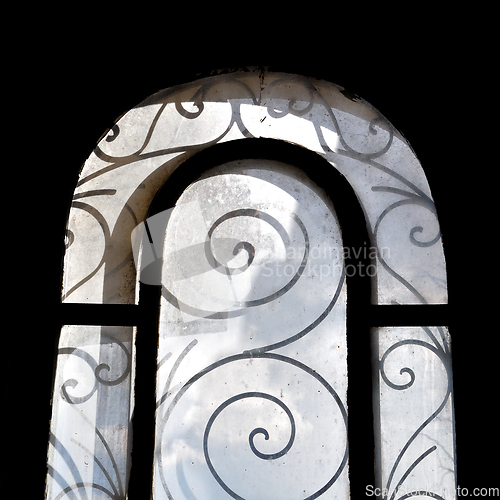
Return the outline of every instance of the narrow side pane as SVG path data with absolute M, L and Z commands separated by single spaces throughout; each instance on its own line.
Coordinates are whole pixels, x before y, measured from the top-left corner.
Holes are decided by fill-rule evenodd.
M 64 326 L 61 331 L 53 397 L 53 405 L 48 459 L 47 500 L 66 498 L 125 498 L 130 464 L 130 424 L 133 407 L 133 348 L 135 331 L 134 327 Z
M 377 417 L 375 432 L 378 451 L 377 477 L 382 499 L 390 499 L 419 494 L 435 498 L 452 499 L 456 498 L 454 435 L 454 420 L 452 400 L 452 377 L 449 333 L 446 327 L 385 327 L 372 330 L 376 372 L 374 403 Z

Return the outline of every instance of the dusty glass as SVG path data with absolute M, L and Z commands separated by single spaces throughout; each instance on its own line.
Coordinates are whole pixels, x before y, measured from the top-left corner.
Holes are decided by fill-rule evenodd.
M 276 162 L 249 160 L 229 164 L 190 186 L 182 195 L 169 219 L 164 246 L 158 384 L 157 440 L 155 458 L 155 498 L 260 498 L 304 498 L 318 495 L 348 497 L 346 388 L 347 378 L 345 323 L 345 275 L 339 226 L 331 203 L 319 194 L 319 189 L 296 179 L 288 167 Z
M 220 172 L 201 181 L 210 194 L 200 195 L 201 183 L 186 190 L 168 219 L 160 217 L 149 222 L 162 236 L 161 252 L 155 253 L 145 228 L 154 196 L 177 168 L 198 152 L 224 142 L 263 138 L 294 143 L 323 158 L 349 181 L 364 213 L 374 261 L 371 302 L 378 305 L 447 303 L 446 268 L 436 210 L 424 171 L 409 144 L 379 111 L 361 99 L 349 97 L 335 84 L 304 77 L 258 70 L 215 76 L 160 91 L 124 115 L 103 137 L 82 168 L 68 219 L 62 300 L 67 303 L 137 304 L 140 280 L 162 286 L 155 479 L 155 495 L 162 499 L 170 488 L 178 499 L 206 483 L 230 496 L 256 487 L 238 468 L 238 484 L 233 484 L 220 457 L 224 455 L 223 436 L 230 441 L 241 431 L 246 452 L 259 471 L 284 459 L 283 472 L 302 493 L 280 490 L 284 498 L 332 497 L 337 486 L 347 499 L 347 456 L 341 455 L 345 442 L 345 371 L 344 290 L 330 268 L 342 269 L 342 261 L 320 257 L 321 214 L 334 211 L 316 190 L 282 166 L 245 165 L 249 172 Z M 77 492 L 84 498 L 125 497 L 130 467 L 130 416 L 133 406 L 134 327 L 73 326 L 62 329 L 54 390 L 47 488 L 47 499 L 71 498 Z M 381 485 L 390 489 L 389 499 L 407 485 L 425 491 L 421 471 L 441 469 L 446 462 L 446 485 L 454 479 L 453 412 L 450 393 L 435 420 L 422 427 L 434 405 L 451 389 L 449 364 L 439 364 L 450 345 L 442 328 L 382 329 L 374 336 L 373 359 L 377 371 L 375 401 L 380 397 L 380 419 L 375 433 L 380 453 L 377 474 Z M 287 384 L 311 384 L 317 401 L 311 406 L 336 417 L 337 448 L 327 450 L 328 474 L 317 467 L 302 487 L 302 473 L 291 467 L 299 442 L 300 405 L 286 392 Z M 183 430 L 183 415 L 190 415 L 185 401 L 197 399 L 208 427 L 194 426 L 192 433 Z M 400 410 L 391 400 L 403 396 L 420 411 L 406 428 Z M 212 393 L 204 385 L 221 372 L 228 380 L 228 392 Z M 419 372 L 426 368 L 436 395 L 418 389 Z M 190 453 L 178 451 L 196 435 L 196 459 L 189 463 Z M 332 215 L 336 243 L 325 238 L 324 248 L 335 248 L 341 241 Z M 303 228 L 293 214 L 304 221 L 311 246 L 307 251 Z M 259 385 L 257 373 L 267 373 L 269 388 Z M 310 265 L 314 251 L 320 255 L 315 275 Z M 228 456 L 236 468 L 245 461 L 238 454 Z M 432 429 L 433 446 L 420 436 Z M 421 429 L 398 460 L 398 452 Z M 171 222 L 178 232 L 171 238 L 167 229 Z M 395 374 L 389 370 L 390 363 L 403 367 Z M 419 362 L 408 349 L 425 354 Z M 326 329 L 339 336 L 325 340 Z M 245 375 L 251 364 L 256 368 L 252 376 Z M 327 306 L 339 290 L 331 312 Z M 322 432 L 323 422 L 310 431 Z M 333 369 L 335 355 L 343 359 Z M 265 214 L 259 218 L 244 210 Z M 418 342 L 399 345 L 402 339 Z M 243 450 L 239 445 L 227 450 Z

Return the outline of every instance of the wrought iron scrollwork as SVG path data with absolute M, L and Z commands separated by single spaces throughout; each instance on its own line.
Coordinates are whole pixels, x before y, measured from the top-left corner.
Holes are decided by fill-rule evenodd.
M 179 391 L 170 403 L 162 419 L 158 424 L 160 431 L 158 442 L 162 441 L 170 420 L 175 413 L 177 407 L 185 396 L 189 396 L 192 389 L 200 382 L 204 382 L 206 387 L 210 387 L 214 382 L 220 387 L 223 382 L 218 371 L 221 367 L 228 367 L 234 370 L 236 366 L 245 370 L 262 370 L 276 364 L 276 370 L 282 370 L 293 366 L 292 374 L 298 370 L 310 377 L 311 392 L 320 392 L 322 388 L 328 397 L 332 399 L 331 409 L 337 408 L 327 415 L 330 421 L 338 413 L 341 418 L 343 427 L 347 430 L 347 412 L 344 404 L 334 389 L 324 378 L 311 368 L 292 358 L 274 353 L 245 353 L 228 357 L 210 365 L 190 379 Z M 260 451 L 255 443 L 256 438 L 259 434 L 263 435 L 265 440 L 270 439 L 271 432 L 263 427 L 254 428 L 247 436 L 250 449 L 255 456 L 264 461 L 273 461 L 286 455 L 293 447 L 296 440 L 296 430 L 295 421 L 292 410 L 278 397 L 272 394 L 273 388 L 268 386 L 266 392 L 252 391 L 233 395 L 224 400 L 214 411 L 209 414 L 203 435 L 203 452 L 209 470 L 220 486 L 233 498 L 239 499 L 244 498 L 227 484 L 229 478 L 223 477 L 218 471 L 211 457 L 211 446 L 220 446 L 216 439 L 211 445 L 211 434 L 214 424 L 222 412 L 228 411 L 239 402 L 249 399 L 260 399 L 267 400 L 282 410 L 289 422 L 289 437 L 278 451 L 267 453 Z M 311 500 L 317 498 L 327 491 L 336 481 L 346 466 L 348 455 L 347 441 L 342 451 L 338 454 L 336 467 L 327 481 L 323 484 L 317 485 L 314 493 L 304 496 L 304 500 Z M 165 475 L 162 452 L 157 452 L 158 467 L 163 488 L 168 498 L 173 498 Z M 316 455 L 309 459 L 321 462 L 323 450 L 315 450 Z M 253 368 L 247 361 L 258 362 L 258 366 Z M 244 372 L 237 371 L 239 376 Z M 229 374 L 226 369 L 224 375 Z M 251 461 L 247 466 L 251 468 Z M 306 452 L 312 450 L 302 450 Z
M 150 98 L 153 105 L 141 126 L 141 136 L 122 151 L 117 145 L 126 137 L 126 125 L 115 124 L 94 151 L 96 162 L 78 181 L 78 190 L 103 180 L 108 173 L 118 173 L 130 164 L 139 169 L 147 160 L 157 158 L 168 163 L 176 155 L 186 158 L 196 152 L 227 140 L 258 137 L 254 122 L 279 124 L 297 118 L 311 121 L 320 154 L 333 165 L 339 158 L 348 159 L 354 165 L 381 173 L 380 185 L 366 186 L 374 198 L 391 195 L 389 203 L 382 203 L 369 228 L 380 266 L 421 303 L 427 303 L 425 293 L 381 252 L 382 227 L 399 211 L 412 207 L 431 215 L 422 222 L 413 222 L 401 239 L 413 249 L 432 249 L 441 239 L 440 231 L 427 228 L 430 219 L 437 221 L 434 203 L 424 189 L 384 161 L 395 142 L 396 131 L 388 121 L 375 111 L 352 133 L 347 126 L 341 111 L 333 108 L 319 82 L 295 76 L 274 75 L 268 83 L 251 87 L 241 74 L 220 76 L 185 85 Z M 252 372 L 252 362 L 261 367 L 270 366 L 299 373 L 330 400 L 330 411 L 338 413 L 340 425 L 347 426 L 345 406 L 331 385 L 307 365 L 277 352 L 310 334 L 325 320 L 337 303 L 345 282 L 345 269 L 331 290 L 329 302 L 305 325 L 291 325 L 280 337 L 223 358 L 198 372 L 176 392 L 171 386 L 176 373 L 185 358 L 196 353 L 196 341 L 187 343 L 175 362 L 157 402 L 159 443 L 164 438 L 174 416 L 189 395 L 197 388 L 206 386 L 204 397 L 210 394 L 210 381 L 219 382 L 213 378 L 230 366 Z M 270 463 L 290 454 L 302 443 L 296 433 L 297 421 L 296 408 L 287 404 L 273 391 L 263 387 L 258 390 L 239 391 L 214 402 L 202 433 L 203 457 L 213 479 L 233 498 L 244 498 L 219 470 L 214 454 L 217 428 L 226 413 L 235 411 L 239 406 L 257 402 L 274 406 L 283 413 L 283 423 L 290 433 L 276 444 L 273 430 L 266 424 L 255 426 L 246 433 L 244 441 L 251 451 L 252 459 Z M 441 404 L 414 432 L 393 464 L 387 487 L 393 494 L 388 500 L 403 500 L 410 497 L 410 492 L 397 498 L 403 483 L 412 471 L 436 451 L 431 446 L 407 467 L 396 484 L 396 473 L 411 444 L 440 413 L 449 400 L 451 391 L 451 377 L 448 346 L 444 340 L 441 344 L 429 327 L 424 329 L 430 341 L 409 339 L 395 343 L 384 354 L 379 366 L 382 382 L 395 391 L 411 391 L 420 375 L 407 365 L 400 369 L 400 382 L 385 372 L 385 364 L 392 354 L 405 345 L 432 352 L 443 364 L 448 378 L 448 387 Z M 288 210 L 288 223 L 296 227 L 303 240 L 303 250 L 288 280 L 271 293 L 247 300 L 235 299 L 231 306 L 217 310 L 204 310 L 188 303 L 174 291 L 163 285 L 162 296 L 172 305 L 196 318 L 216 321 L 236 318 L 248 309 L 283 300 L 302 278 L 310 260 L 309 236 L 306 226 L 298 215 Z M 252 218 L 272 227 L 286 247 L 287 238 L 285 226 L 262 207 L 246 207 L 226 213 L 208 226 L 206 239 L 201 248 L 212 270 L 233 278 L 256 265 L 257 248 L 254 242 L 245 240 L 232 242 L 230 256 L 246 256 L 246 261 L 234 267 L 228 265 L 228 255 L 222 254 L 214 236 L 223 225 L 238 217 Z M 115 262 L 110 263 L 108 249 L 113 246 L 112 233 L 114 225 L 100 205 L 94 206 L 88 198 L 96 196 L 118 199 L 119 187 L 107 184 L 108 189 L 89 188 L 75 195 L 72 207 L 94 222 L 96 237 L 104 253 L 93 255 L 94 260 L 65 289 L 64 300 L 100 273 L 105 265 L 111 264 L 106 273 L 122 269 L 133 257 L 126 252 Z M 80 346 L 60 348 L 60 354 L 79 358 L 87 367 L 85 393 L 78 393 L 84 383 L 73 376 L 63 381 L 59 389 L 63 400 L 75 409 L 89 401 L 99 388 L 120 385 L 130 374 L 133 356 L 124 345 L 114 340 L 126 362 L 122 372 L 114 375 L 112 363 L 100 363 Z M 203 140 L 188 141 L 180 135 L 167 144 L 154 143 L 167 112 L 184 124 L 194 126 L 209 115 L 213 103 L 219 104 L 224 113 L 217 128 L 208 131 Z M 57 498 L 70 497 L 78 490 L 84 500 L 88 487 L 114 499 L 125 498 L 125 487 L 115 482 L 98 459 L 94 462 L 107 478 L 109 485 L 89 484 L 74 474 L 74 485 L 61 483 L 62 490 Z M 345 468 L 347 461 L 347 441 L 338 456 L 337 467 L 328 479 L 303 497 L 307 500 L 318 498 L 332 486 Z M 66 235 L 66 249 L 73 252 L 81 236 L 75 228 L 68 228 Z M 162 466 L 161 450 L 157 456 L 162 487 L 168 498 L 172 499 Z M 142 218 L 123 200 L 122 212 L 127 212 L 136 223 Z M 219 85 L 238 96 L 233 99 L 216 97 Z M 243 105 L 259 107 L 259 115 L 247 113 Z M 96 439 L 107 449 L 103 435 L 95 428 Z M 415 494 L 437 498 L 441 496 L 416 490 Z M 322 125 L 311 116 L 320 109 Z M 337 138 L 335 145 L 329 142 L 329 132 Z M 59 479 L 58 472 L 52 469 L 52 478 Z M 277 445 L 269 452 L 269 443 Z
M 99 383 L 105 386 L 113 386 L 121 384 L 129 375 L 131 370 L 132 358 L 131 354 L 122 342 L 115 339 L 110 339 L 103 335 L 103 342 L 111 342 L 119 347 L 126 359 L 126 364 L 122 373 L 117 378 L 108 378 L 101 376 L 105 372 L 111 372 L 111 367 L 106 363 L 102 363 L 98 364 L 96 360 L 90 354 L 84 350 L 79 348 L 59 348 L 58 355 L 69 355 L 76 356 L 84 361 L 88 365 L 92 372 L 94 377 L 94 383 L 92 388 L 85 395 L 79 396 L 72 395 L 68 392 L 68 388 L 74 389 L 79 385 L 79 381 L 72 378 L 65 381 L 60 388 L 63 399 L 68 403 L 76 405 L 81 404 L 89 400 L 94 394 L 98 388 Z
M 405 383 L 397 383 L 388 376 L 385 369 L 386 362 L 397 350 L 406 346 L 411 346 L 430 352 L 439 359 L 446 374 L 446 382 L 443 396 L 439 405 L 414 431 L 404 444 L 392 466 L 386 483 L 383 489 L 383 500 L 403 500 L 413 495 L 406 493 L 397 498 L 398 491 L 402 489 L 407 478 L 418 465 L 439 448 L 435 445 L 431 446 L 414 460 L 405 470 L 400 471 L 400 465 L 409 452 L 410 446 L 423 432 L 426 427 L 439 416 L 449 401 L 452 390 L 451 359 L 449 350 L 443 329 L 439 327 L 438 330 L 441 337 L 442 345 L 429 327 L 421 327 L 432 342 L 413 338 L 401 340 L 390 346 L 383 355 L 379 364 L 380 375 L 384 383 L 392 389 L 398 391 L 411 390 L 418 376 L 411 367 L 404 367 L 400 369 L 400 375 L 406 374 L 411 378 Z M 441 495 L 429 491 L 415 490 L 414 495 L 425 496 L 442 499 Z M 392 484 L 399 470 L 400 478 L 396 485 Z
M 314 312 L 304 307 L 299 322 L 291 321 L 277 332 L 268 332 L 264 323 L 262 336 L 255 347 L 243 349 L 251 344 L 236 344 L 242 351 L 221 358 L 202 369 L 173 389 L 172 383 L 184 363 L 194 358 L 199 360 L 203 351 L 197 340 L 178 344 L 186 346 L 171 365 L 157 408 L 156 468 L 160 484 L 167 499 L 189 496 L 189 481 L 209 481 L 206 471 L 200 471 L 202 479 L 196 479 L 185 469 L 188 463 L 198 468 L 205 467 L 218 485 L 231 497 L 237 499 L 250 498 L 249 484 L 259 480 L 275 489 L 293 471 L 298 486 L 300 475 L 303 483 L 298 497 L 308 500 L 319 498 L 334 485 L 346 467 L 348 454 L 347 435 L 347 411 L 344 402 L 330 382 L 312 367 L 296 358 L 276 351 L 292 346 L 319 327 L 337 304 L 345 283 L 345 271 L 341 255 L 337 248 L 331 248 L 324 261 L 330 272 L 328 278 L 314 279 L 313 257 L 337 240 L 337 226 L 332 213 L 325 204 L 322 209 L 317 194 L 309 194 L 317 205 L 315 216 L 308 213 L 307 203 L 295 213 L 284 203 L 297 204 L 296 200 L 276 185 L 264 180 L 230 173 L 232 190 L 240 194 L 220 205 L 209 201 L 201 208 L 189 199 L 197 199 L 198 188 L 206 198 L 227 181 L 224 175 L 209 177 L 188 190 L 170 216 L 165 239 L 169 254 L 176 255 L 171 267 L 194 261 L 193 270 L 187 263 L 185 273 L 178 276 L 164 270 L 163 296 L 169 304 L 168 314 L 178 317 L 173 308 L 190 315 L 189 321 L 204 318 L 203 326 L 210 322 L 233 321 L 259 308 L 256 313 L 263 323 L 266 311 L 275 311 L 276 316 L 290 314 L 307 293 L 313 294 L 321 289 L 321 298 Z M 238 277 L 253 276 L 250 295 L 242 299 L 234 288 L 228 291 L 228 300 L 221 309 L 215 309 L 218 302 L 206 300 L 215 310 L 200 310 L 189 293 L 205 284 L 207 295 L 221 291 L 209 287 L 205 274 L 213 272 L 214 278 L 229 283 Z M 195 220 L 197 212 L 207 219 L 206 236 L 183 231 L 184 220 Z M 266 270 L 273 270 L 271 255 L 276 255 L 290 268 L 289 274 L 266 282 Z M 313 479 L 298 462 L 306 457 L 308 462 L 319 465 L 328 462 L 324 472 Z M 247 477 L 245 484 L 236 481 L 219 457 L 231 455 L 232 470 Z M 255 194 L 260 189 L 277 190 L 276 198 L 262 204 Z M 186 417 L 191 422 L 183 437 L 177 436 Z M 320 230 L 316 226 L 319 212 L 322 220 L 332 221 Z M 171 463 L 176 463 L 177 479 L 172 478 Z M 298 189 L 299 181 L 295 180 L 287 189 Z M 175 453 L 181 441 L 187 451 Z M 202 361 L 195 361 L 186 371 L 193 370 Z M 190 453 L 193 457 L 184 463 L 183 453 Z M 314 407 L 314 419 L 305 418 Z M 232 336 L 240 335 L 236 326 Z M 199 456 L 202 452 L 204 461 L 200 463 Z M 246 390 L 238 390 L 242 383 Z M 201 221 L 196 227 L 205 227 Z

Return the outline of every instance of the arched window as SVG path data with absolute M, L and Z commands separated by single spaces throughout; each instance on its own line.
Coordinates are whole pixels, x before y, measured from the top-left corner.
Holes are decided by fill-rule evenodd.
M 259 71 L 215 76 L 159 92 L 125 114 L 100 142 L 82 169 L 69 216 L 63 285 L 63 303 L 74 304 L 75 321 L 61 330 L 53 400 L 47 498 L 125 498 L 129 487 L 138 490 L 141 478 L 153 476 L 153 498 L 298 498 L 347 498 L 355 488 L 358 463 L 376 460 L 372 492 L 391 500 L 417 494 L 439 498 L 455 498 L 455 471 L 450 340 L 445 325 L 425 323 L 429 305 L 447 303 L 446 270 L 436 211 L 424 172 L 407 142 L 377 110 L 330 83 L 292 75 Z M 402 307 L 408 316 L 395 322 L 391 310 Z

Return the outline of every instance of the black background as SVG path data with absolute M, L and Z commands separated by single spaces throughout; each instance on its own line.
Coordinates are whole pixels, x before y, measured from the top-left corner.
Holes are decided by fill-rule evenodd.
M 492 211 L 495 162 L 480 156 L 489 147 L 481 130 L 489 100 L 479 76 L 482 64 L 470 54 L 466 33 L 460 29 L 444 30 L 423 24 L 398 30 L 382 29 L 368 18 L 361 29 L 356 12 L 344 18 L 327 21 L 321 12 L 303 17 L 298 13 L 260 15 L 246 10 L 247 30 L 240 30 L 237 14 L 216 25 L 200 22 L 203 12 L 160 16 L 147 12 L 155 28 L 138 35 L 134 22 L 102 24 L 97 14 L 80 26 L 77 13 L 65 27 L 54 24 L 37 32 L 30 47 L 20 57 L 18 100 L 23 106 L 18 159 L 13 162 L 29 192 L 19 197 L 19 213 L 27 207 L 27 215 L 13 224 L 28 250 L 22 260 L 29 269 L 28 278 L 37 282 L 36 306 L 44 313 L 35 319 L 20 313 L 21 334 L 13 339 L 30 354 L 28 392 L 37 396 L 36 412 L 31 415 L 29 468 L 36 493 L 29 498 L 43 498 L 54 354 L 61 320 L 59 303 L 65 222 L 81 166 L 103 134 L 120 115 L 160 89 L 208 75 L 217 69 L 257 66 L 329 80 L 364 98 L 383 113 L 409 141 L 425 170 L 438 211 L 448 270 L 456 419 L 458 486 L 468 488 L 498 486 L 498 476 L 493 472 L 498 462 L 498 415 L 497 324 L 492 322 L 494 313 L 490 306 L 498 295 L 497 210 Z M 31 303 L 28 283 L 22 282 L 16 302 Z M 348 29 L 340 33 L 334 23 L 345 24 Z M 138 15 L 137 24 L 145 19 Z

